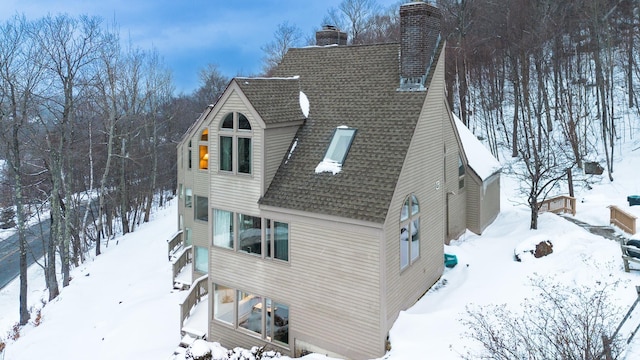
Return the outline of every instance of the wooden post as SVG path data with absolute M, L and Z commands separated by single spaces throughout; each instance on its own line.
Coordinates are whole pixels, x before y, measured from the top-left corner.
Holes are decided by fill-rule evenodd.
M 569 195 L 570 197 L 574 197 L 574 191 L 572 175 L 572 170 L 573 169 L 569 168 L 567 170 L 568 181 Z

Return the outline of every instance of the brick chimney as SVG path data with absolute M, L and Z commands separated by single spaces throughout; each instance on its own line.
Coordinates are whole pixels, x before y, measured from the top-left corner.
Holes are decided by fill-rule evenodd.
M 316 45 L 320 46 L 333 45 L 347 45 L 347 33 L 340 31 L 337 27 L 330 25 L 324 25 L 322 30 L 316 32 Z
M 400 25 L 401 47 L 400 51 L 401 59 L 401 71 L 400 88 L 404 90 L 417 90 L 424 89 L 425 82 L 429 68 L 434 60 L 435 51 L 439 44 L 440 38 L 441 20 L 442 16 L 439 9 L 422 1 L 414 1 L 400 5 Z

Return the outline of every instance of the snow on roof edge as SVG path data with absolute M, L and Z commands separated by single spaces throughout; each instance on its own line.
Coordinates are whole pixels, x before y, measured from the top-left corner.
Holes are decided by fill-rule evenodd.
M 474 170 L 483 181 L 502 169 L 501 164 L 476 136 L 471 132 L 457 116 L 456 114 L 452 113 L 452 114 L 463 149 L 468 161 L 468 165 Z
M 239 76 L 235 77 L 235 79 L 242 80 L 297 80 L 301 77 L 298 75 L 294 75 L 296 76 L 286 77 L 259 77 L 261 76 L 255 77 L 247 77 Z

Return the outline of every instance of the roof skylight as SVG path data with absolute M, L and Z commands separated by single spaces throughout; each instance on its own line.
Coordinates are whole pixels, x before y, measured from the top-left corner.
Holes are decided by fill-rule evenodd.
M 343 164 L 352 142 L 356 129 L 350 128 L 340 127 L 335 129 L 334 135 L 328 148 L 325 154 L 324 161 L 329 161 L 334 162 L 339 164 Z
M 334 174 L 339 173 L 344 162 L 351 145 L 356 132 L 356 128 L 349 128 L 345 126 L 341 126 L 336 128 L 332 139 L 326 152 L 323 160 L 316 168 L 316 173 L 323 172 L 331 172 Z

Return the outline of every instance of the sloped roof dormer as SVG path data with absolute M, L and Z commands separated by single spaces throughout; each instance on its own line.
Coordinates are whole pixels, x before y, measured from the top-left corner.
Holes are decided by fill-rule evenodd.
M 302 121 L 306 118 L 300 105 L 300 86 L 299 77 L 293 75 L 292 77 L 270 78 L 252 78 L 238 77 L 233 80 L 238 86 L 265 123 L 267 127 L 290 123 L 291 122 Z

